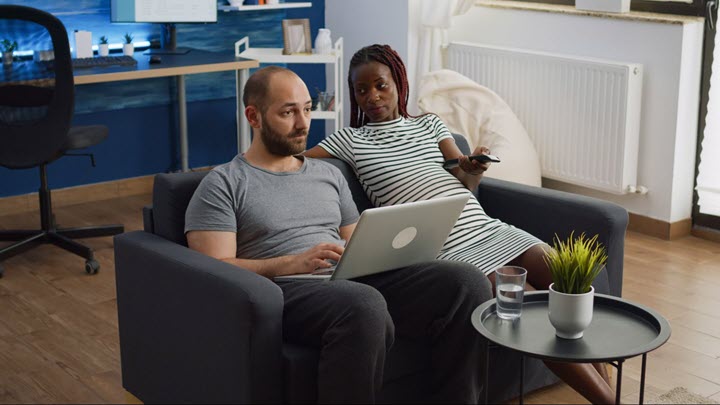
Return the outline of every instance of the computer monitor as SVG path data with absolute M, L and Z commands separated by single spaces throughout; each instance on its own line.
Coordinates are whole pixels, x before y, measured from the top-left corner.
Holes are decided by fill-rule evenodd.
M 161 35 L 161 48 L 147 50 L 151 54 L 183 54 L 189 52 L 188 48 L 177 48 L 176 32 L 175 23 L 217 23 L 217 0 L 111 0 L 111 23 L 157 23 L 162 24 Z

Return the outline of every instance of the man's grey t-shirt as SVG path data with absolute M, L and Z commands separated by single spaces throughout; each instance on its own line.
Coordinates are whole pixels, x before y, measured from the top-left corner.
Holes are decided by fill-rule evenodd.
M 357 222 L 359 215 L 345 179 L 339 170 L 331 164 L 315 159 L 305 158 L 299 171 L 293 172 L 272 172 L 252 165 L 242 156 L 238 155 L 231 161 L 215 168 L 204 178 L 192 197 L 186 212 L 185 232 L 194 231 L 228 231 L 237 233 L 237 257 L 247 259 L 263 259 L 301 253 L 320 243 L 332 243 L 343 244 L 337 228 Z

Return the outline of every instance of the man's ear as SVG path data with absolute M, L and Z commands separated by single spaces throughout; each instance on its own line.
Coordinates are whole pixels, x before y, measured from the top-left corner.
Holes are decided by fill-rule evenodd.
M 258 129 L 262 127 L 262 120 L 260 112 L 257 107 L 253 105 L 250 105 L 245 108 L 245 115 L 251 127 Z

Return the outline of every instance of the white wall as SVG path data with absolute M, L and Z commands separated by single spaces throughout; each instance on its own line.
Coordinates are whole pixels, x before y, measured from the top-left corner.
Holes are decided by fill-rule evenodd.
M 374 44 L 388 44 L 397 52 L 405 63 L 409 82 L 414 84 L 416 76 L 415 60 L 418 53 L 418 44 L 421 27 L 420 21 L 421 11 L 419 2 L 412 0 L 366 0 L 360 1 L 338 0 L 325 0 L 325 11 L 326 27 L 332 30 L 333 41 L 340 37 L 344 37 L 344 64 L 343 68 L 344 76 L 340 81 L 346 86 L 349 63 L 352 55 L 362 47 Z M 414 87 L 410 86 L 409 92 L 408 113 L 415 115 L 419 114 Z M 344 126 L 349 126 L 350 109 L 349 96 L 346 91 L 345 98 Z M 331 78 L 332 73 L 329 66 L 326 71 L 329 89 L 332 85 Z
M 325 17 L 326 27 L 331 30 L 333 41 L 343 36 L 344 50 L 344 56 L 343 76 L 339 82 L 346 87 L 349 62 L 355 52 L 365 46 L 377 43 L 389 45 L 398 52 L 403 59 L 407 61 L 408 49 L 408 35 L 410 21 L 408 17 L 409 9 L 408 1 L 368 0 L 359 1 L 337 0 L 325 0 Z M 346 90 L 344 100 L 344 125 L 349 127 L 350 121 L 350 106 L 349 97 Z M 327 72 L 328 78 L 332 77 L 332 72 Z
M 644 73 L 638 178 L 638 184 L 649 188 L 648 194 L 618 196 L 552 181 L 544 183 L 548 186 L 615 202 L 634 213 L 668 222 L 674 222 L 691 217 L 700 79 L 702 38 L 703 24 L 698 20 L 684 24 L 673 24 L 521 10 L 499 9 L 479 6 L 473 8 L 465 15 L 454 18 L 449 34 L 450 40 L 472 41 L 487 44 L 639 63 L 644 64 Z

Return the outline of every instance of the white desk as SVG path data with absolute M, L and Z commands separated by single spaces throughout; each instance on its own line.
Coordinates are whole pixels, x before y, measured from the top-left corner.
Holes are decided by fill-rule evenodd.
M 260 66 L 258 61 L 235 56 L 230 53 L 216 53 L 193 49 L 185 55 L 162 55 L 162 62 L 157 64 L 149 64 L 149 56 L 139 53 L 134 56 L 138 63 L 134 66 L 114 66 L 74 69 L 74 81 L 76 85 L 176 76 L 177 84 L 177 98 L 179 114 L 179 139 L 182 171 L 189 171 L 187 115 L 185 84 L 185 75 L 236 70 L 236 113 L 238 152 L 244 152 L 249 146 L 250 135 L 248 126 L 244 124 L 244 112 L 242 100 L 244 85 L 249 76 L 249 69 Z M 18 62 L 10 69 L 3 69 L 0 73 L 0 82 L 10 82 L 16 84 L 25 82 L 30 83 L 51 79 L 44 78 L 40 65 L 33 62 Z
M 244 112 L 242 98 L 244 84 L 247 80 L 249 69 L 260 66 L 258 61 L 234 56 L 229 53 L 217 53 L 192 49 L 189 53 L 182 55 L 161 55 L 162 62 L 157 64 L 150 64 L 148 55 L 136 54 L 135 58 L 139 63 L 135 66 L 118 66 L 95 68 L 75 69 L 74 74 L 76 85 L 175 76 L 177 81 L 179 121 L 179 139 L 182 171 L 189 171 L 188 154 L 187 112 L 185 88 L 185 75 L 190 74 L 218 72 L 236 70 L 236 101 L 237 109 L 236 113 L 238 152 L 244 152 L 249 146 L 250 133 L 247 125 L 243 125 L 244 119 Z

